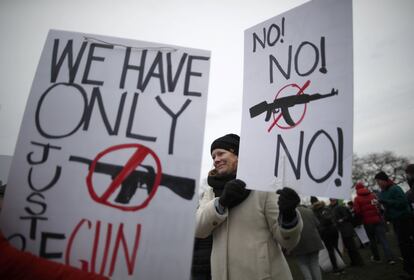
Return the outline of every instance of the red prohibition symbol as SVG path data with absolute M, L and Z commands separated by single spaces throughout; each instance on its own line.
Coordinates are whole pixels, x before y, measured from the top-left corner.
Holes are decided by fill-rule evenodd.
M 296 121 L 294 126 L 286 125 L 286 126 L 279 124 L 279 121 L 282 117 L 282 112 L 279 112 L 276 116 L 276 113 L 273 113 L 273 121 L 271 125 L 268 129 L 268 133 L 272 130 L 275 125 L 282 129 L 290 129 L 295 127 L 301 123 L 305 116 L 307 108 L 307 104 L 304 104 L 303 111 L 301 117 Z M 277 93 L 275 97 L 275 101 L 279 96 L 285 89 L 293 87 L 293 88 L 297 88 L 297 92 L 296 95 L 300 95 L 304 94 L 304 92 L 309 85 L 310 84 L 310 80 L 309 80 L 305 82 L 305 84 L 301 87 L 295 83 L 289 84 L 281 88 Z
M 123 211 L 136 211 L 146 207 L 154 196 L 160 184 L 162 175 L 161 164 L 159 158 L 152 150 L 145 146 L 138 144 L 122 144 L 120 145 L 112 146 L 99 153 L 92 162 L 86 179 L 88 191 L 93 200 L 101 204 L 111 207 L 117 208 Z M 113 203 L 109 201 L 110 196 L 121 187 L 121 185 L 128 177 L 147 157 L 152 157 L 156 165 L 156 173 L 152 188 L 148 196 L 141 204 L 133 206 L 126 206 Z M 92 180 L 97 163 L 102 157 L 112 152 L 124 149 L 130 149 L 134 151 L 132 155 L 122 169 L 109 185 L 102 195 L 98 195 L 95 191 Z

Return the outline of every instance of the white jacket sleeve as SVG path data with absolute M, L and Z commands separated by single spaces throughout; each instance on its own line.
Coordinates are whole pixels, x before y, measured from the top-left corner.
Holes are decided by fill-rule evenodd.
M 205 238 L 209 236 L 213 232 L 215 228 L 219 227 L 227 218 L 228 212 L 226 208 L 224 215 L 219 214 L 216 209 L 214 203 L 216 199 L 214 196 L 214 193 L 211 188 L 205 192 L 196 213 L 196 225 L 195 236 L 198 238 Z

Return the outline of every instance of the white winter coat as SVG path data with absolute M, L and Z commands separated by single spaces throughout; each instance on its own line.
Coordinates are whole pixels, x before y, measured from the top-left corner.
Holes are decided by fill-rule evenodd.
M 248 197 L 240 204 L 221 215 L 217 213 L 214 204 L 215 199 L 213 190 L 210 186 L 204 194 L 197 212 L 196 237 L 204 238 L 213 233 L 213 246 L 211 258 L 212 280 L 292 280 L 291 272 L 282 252 L 281 246 L 290 250 L 298 243 L 303 225 L 299 212 L 297 211 L 299 222 L 293 229 L 283 229 L 278 222 L 278 207 L 277 203 L 278 195 L 272 192 L 251 191 Z

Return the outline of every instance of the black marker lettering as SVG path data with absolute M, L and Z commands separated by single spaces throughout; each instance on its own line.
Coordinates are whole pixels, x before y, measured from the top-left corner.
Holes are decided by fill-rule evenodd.
M 141 140 L 155 142 L 157 138 L 156 137 L 148 136 L 137 134 L 132 133 L 132 131 L 134 119 L 135 114 L 138 101 L 139 94 L 138 93 L 134 93 L 134 95 L 132 103 L 129 117 L 127 127 L 126 135 L 127 137 Z
M 32 141 L 31 140 L 31 144 L 43 147 L 43 149 L 42 158 L 38 161 L 36 161 L 32 159 L 32 156 L 34 152 L 30 152 L 27 156 L 26 158 L 29 164 L 33 165 L 40 164 L 44 163 L 48 158 L 50 149 L 55 149 L 60 150 L 61 148 L 62 147 L 54 146 L 53 146 L 49 144 L 45 144 Z
M 168 115 L 172 117 L 172 122 L 170 131 L 169 144 L 168 154 L 173 154 L 174 138 L 177 121 L 178 118 L 191 102 L 191 100 L 187 99 L 179 111 L 175 114 L 164 104 L 159 96 L 157 96 L 156 99 L 157 102 L 160 106 Z
M 82 80 L 82 84 L 101 85 L 101 87 L 104 83 L 103 81 L 91 80 L 89 80 L 89 74 L 91 67 L 93 61 L 101 61 L 103 62 L 105 58 L 103 57 L 94 56 L 94 52 L 96 47 L 99 48 L 113 49 L 113 45 L 103 44 L 96 44 L 94 43 L 90 45 L 89 51 L 86 64 L 85 69 Z
M 73 83 L 77 73 L 80 63 L 82 57 L 86 47 L 87 43 L 86 41 L 82 43 L 80 50 L 77 55 L 75 63 L 73 63 L 73 40 L 68 40 L 64 49 L 59 59 L 57 58 L 58 54 L 59 43 L 59 39 L 55 39 L 54 41 L 52 57 L 51 66 L 51 83 L 55 83 L 63 63 L 67 56 L 68 63 L 69 75 L 69 83 Z
M 201 94 L 200 92 L 190 91 L 189 86 L 190 88 L 190 77 L 192 76 L 201 77 L 202 75 L 202 73 L 198 72 L 193 72 L 192 70 L 192 66 L 193 60 L 201 60 L 208 61 L 209 59 L 209 57 L 199 56 L 192 56 L 190 55 L 188 59 L 186 73 L 185 78 L 184 91 L 184 95 L 189 96 L 201 96 Z
M 86 131 L 88 130 L 93 110 L 95 105 L 95 101 L 97 101 L 99 111 L 103 121 L 106 129 L 109 135 L 118 135 L 121 120 L 125 102 L 125 100 L 128 92 L 124 92 L 121 96 L 118 108 L 117 114 L 113 128 L 112 128 L 105 110 L 103 102 L 101 93 L 99 87 L 93 87 L 91 98 L 84 114 L 84 121 L 83 130 Z

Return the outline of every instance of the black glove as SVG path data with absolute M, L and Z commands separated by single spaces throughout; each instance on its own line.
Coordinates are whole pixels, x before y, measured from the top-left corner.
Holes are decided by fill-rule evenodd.
M 298 206 L 300 202 L 300 198 L 297 193 L 292 189 L 287 187 L 283 187 L 285 188 L 275 191 L 279 195 L 278 203 L 280 214 L 282 217 L 284 223 L 288 223 L 293 221 L 294 220 L 296 216 L 296 212 L 295 210 L 297 206 Z
M 246 199 L 250 192 L 250 190 L 246 189 L 246 185 L 242 180 L 236 179 L 232 179 L 234 180 L 231 180 L 225 184 L 223 192 L 219 198 L 219 203 L 224 207 L 228 207 L 226 208 L 230 209 L 236 206 L 241 203 L 244 199 Z

